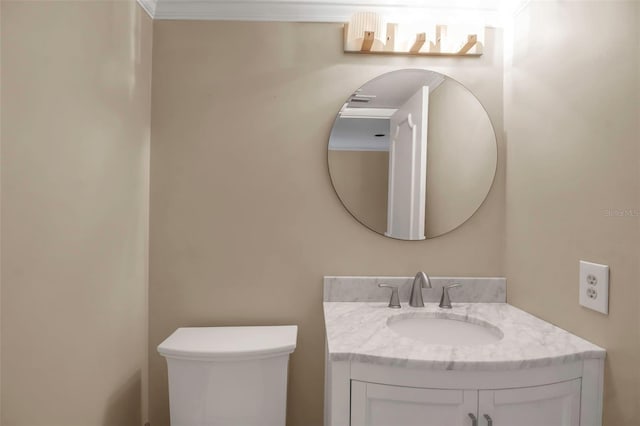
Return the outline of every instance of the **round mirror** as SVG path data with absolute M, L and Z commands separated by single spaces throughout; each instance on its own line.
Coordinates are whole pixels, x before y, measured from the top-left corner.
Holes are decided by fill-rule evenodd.
M 409 69 L 387 73 L 367 82 L 348 98 L 338 113 L 331 132 L 328 147 L 328 164 L 332 182 L 338 196 L 347 210 L 360 222 L 374 231 L 389 237 L 407 240 L 420 240 L 442 235 L 458 227 L 473 215 L 487 196 L 494 178 L 497 161 L 497 148 L 495 134 L 487 113 L 474 95 L 457 81 L 437 72 L 415 69 Z

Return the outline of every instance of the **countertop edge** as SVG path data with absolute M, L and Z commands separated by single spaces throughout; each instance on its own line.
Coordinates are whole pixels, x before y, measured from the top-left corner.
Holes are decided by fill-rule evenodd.
M 364 363 L 387 367 L 420 368 L 442 371 L 506 371 L 557 366 L 573 362 L 582 361 L 590 359 L 606 359 L 606 350 L 601 351 L 591 351 L 565 355 L 551 358 L 533 359 L 526 359 L 503 361 L 492 361 L 494 362 L 480 361 L 476 362 L 470 361 L 415 360 L 410 359 L 390 358 L 366 354 L 354 353 L 329 353 L 328 360 L 334 362 L 351 362 Z

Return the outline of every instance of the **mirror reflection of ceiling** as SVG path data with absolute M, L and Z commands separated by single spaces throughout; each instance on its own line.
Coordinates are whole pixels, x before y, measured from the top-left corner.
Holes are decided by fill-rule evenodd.
M 349 96 L 338 113 L 328 142 L 328 159 L 330 176 L 335 190 L 346 209 L 362 224 L 380 234 L 396 239 L 419 240 L 440 236 L 457 228 L 472 216 L 485 199 L 492 185 L 497 163 L 497 146 L 492 124 L 484 108 L 471 92 L 455 80 L 436 72 L 417 69 L 390 72 L 369 81 Z
M 425 86 L 429 87 L 429 92 L 433 93 L 445 80 L 445 76 L 438 73 L 415 69 L 417 70 L 404 70 L 402 80 L 398 81 L 391 79 L 374 79 L 364 85 L 352 94 L 339 112 L 339 117 L 334 126 L 333 136 L 330 140 L 329 150 L 344 150 L 389 151 L 389 119 L 415 92 L 417 87 Z
M 402 105 L 416 92 L 416 88 L 423 86 L 429 87 L 430 92 L 436 90 L 445 79 L 444 75 L 437 73 L 417 69 L 415 70 L 404 70 L 402 80 L 390 79 L 375 79 L 365 84 L 350 97 L 347 103 L 347 108 L 374 108 L 397 109 Z
M 384 119 L 368 118 L 345 118 L 341 117 L 335 122 L 333 136 L 330 140 L 329 149 L 337 151 L 351 150 L 354 151 L 389 151 L 389 133 L 390 121 L 388 118 Z

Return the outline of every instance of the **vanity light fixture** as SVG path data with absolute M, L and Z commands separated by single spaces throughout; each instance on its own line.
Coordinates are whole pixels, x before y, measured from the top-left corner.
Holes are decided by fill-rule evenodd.
M 354 14 L 349 22 L 344 25 L 344 53 L 351 53 L 426 56 L 442 56 L 475 57 L 481 56 L 483 52 L 483 45 L 477 34 L 478 29 L 473 29 L 476 33 L 460 32 L 455 33 L 448 31 L 447 25 L 437 25 L 429 32 L 413 32 L 404 30 L 400 24 L 386 22 L 384 18 L 373 12 L 359 12 Z
M 381 50 L 387 44 L 387 23 L 380 15 L 374 12 L 358 12 L 352 16 L 349 23 L 345 27 L 345 49 L 356 50 L 363 52 L 369 52 L 373 50 Z

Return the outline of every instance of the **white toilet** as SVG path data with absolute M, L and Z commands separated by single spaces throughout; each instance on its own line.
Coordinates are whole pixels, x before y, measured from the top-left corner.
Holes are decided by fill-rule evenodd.
M 167 359 L 168 371 L 171 426 L 285 426 L 286 413 L 287 374 L 289 356 L 296 348 L 297 326 L 257 326 L 253 327 L 205 327 L 179 328 L 158 346 L 158 352 Z

